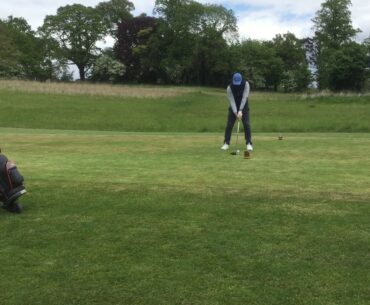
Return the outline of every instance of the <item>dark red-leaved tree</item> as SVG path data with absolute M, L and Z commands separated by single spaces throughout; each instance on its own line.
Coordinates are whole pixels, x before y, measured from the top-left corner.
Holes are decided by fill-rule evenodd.
M 114 50 L 117 58 L 125 65 L 126 69 L 124 80 L 128 82 L 151 82 L 155 81 L 154 71 L 151 65 L 149 45 L 149 41 L 158 26 L 158 20 L 157 18 L 146 16 L 144 13 L 143 15 L 122 21 L 118 26 L 117 41 L 114 47 Z

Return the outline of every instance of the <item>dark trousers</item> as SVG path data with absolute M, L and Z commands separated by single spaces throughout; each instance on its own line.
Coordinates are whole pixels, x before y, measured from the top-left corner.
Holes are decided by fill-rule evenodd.
M 230 145 L 231 136 L 232 132 L 236 119 L 236 117 L 234 113 L 230 107 L 229 108 L 228 113 L 227 124 L 225 130 L 225 134 L 224 143 Z M 251 132 L 248 105 L 246 105 L 242 111 L 243 114 L 242 119 L 242 124 L 243 122 L 245 136 L 246 144 L 250 143 L 252 144 L 251 136 Z

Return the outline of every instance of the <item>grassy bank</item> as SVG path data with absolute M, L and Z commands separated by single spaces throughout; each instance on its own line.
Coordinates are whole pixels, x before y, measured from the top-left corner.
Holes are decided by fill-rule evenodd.
M 0 126 L 4 127 L 82 130 L 161 132 L 223 132 L 228 104 L 224 90 L 215 89 L 162 87 L 118 86 L 69 85 L 69 86 L 54 84 L 50 87 L 39 88 L 32 83 L 24 86 L 0 86 Z M 254 132 L 338 132 L 370 132 L 370 96 L 360 96 L 344 95 L 332 96 L 265 93 L 253 92 L 250 98 L 252 128 Z

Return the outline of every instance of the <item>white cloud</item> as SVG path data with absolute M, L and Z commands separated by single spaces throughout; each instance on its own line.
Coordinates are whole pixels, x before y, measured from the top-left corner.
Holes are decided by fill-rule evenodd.
M 134 10 L 135 15 L 138 15 L 142 13 L 146 13 L 148 15 L 152 15 L 155 2 L 155 0 L 135 0 L 131 2 L 133 2 L 135 7 L 135 12 Z
M 256 13 L 251 13 L 245 14 L 240 17 L 238 22 L 240 37 L 244 39 L 248 38 L 264 40 L 269 40 L 273 38 L 277 34 L 283 34 L 289 32 L 294 33 L 298 37 L 305 37 L 310 36 L 311 30 L 311 26 L 310 22 L 304 19 L 294 19 L 285 21 L 280 19 L 278 15 L 272 13 L 264 12 L 260 12 Z
M 351 8 L 353 25 L 356 28 L 360 28 L 362 31 L 358 36 L 360 40 L 362 40 L 369 37 L 370 35 L 370 2 L 366 1 L 358 0 L 353 0 L 352 3 L 353 4 Z
M 77 3 L 82 4 L 86 6 L 94 6 L 104 0 L 0 0 L 1 3 L 0 18 L 5 19 L 7 16 L 12 15 L 15 17 L 24 17 L 31 26 L 33 30 L 37 30 L 37 28 L 43 24 L 44 18 L 48 15 L 52 15 L 56 14 L 58 8 L 63 6 L 70 5 Z

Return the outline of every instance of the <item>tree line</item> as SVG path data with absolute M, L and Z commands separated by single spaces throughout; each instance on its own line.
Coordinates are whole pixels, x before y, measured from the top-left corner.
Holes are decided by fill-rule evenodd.
M 0 77 L 7 78 L 60 81 L 72 81 L 72 73 L 68 68 L 70 64 L 75 64 L 78 68 L 80 79 L 101 82 L 175 84 L 209 86 L 224 86 L 229 82 L 231 73 L 238 70 L 247 78 L 254 89 L 271 90 L 289 92 L 306 90 L 313 86 L 322 90 L 327 89 L 335 91 L 348 90 L 360 91 L 365 89 L 369 78 L 370 48 L 370 37 L 361 42 L 354 41 L 360 30 L 352 26 L 350 9 L 351 0 L 324 0 L 312 21 L 313 37 L 298 38 L 292 33 L 277 34 L 272 40 L 239 39 L 237 20 L 233 11 L 220 5 L 210 4 L 202 4 L 192 0 L 155 0 L 154 16 L 141 15 L 133 17 L 134 4 L 127 0 L 110 0 L 93 7 L 76 4 L 60 7 L 55 15 L 46 15 L 42 26 L 35 31 L 31 29 L 25 18 L 12 16 L 0 21 Z M 98 47 L 98 42 L 104 40 L 108 35 L 114 39 L 114 47 L 102 49 Z

